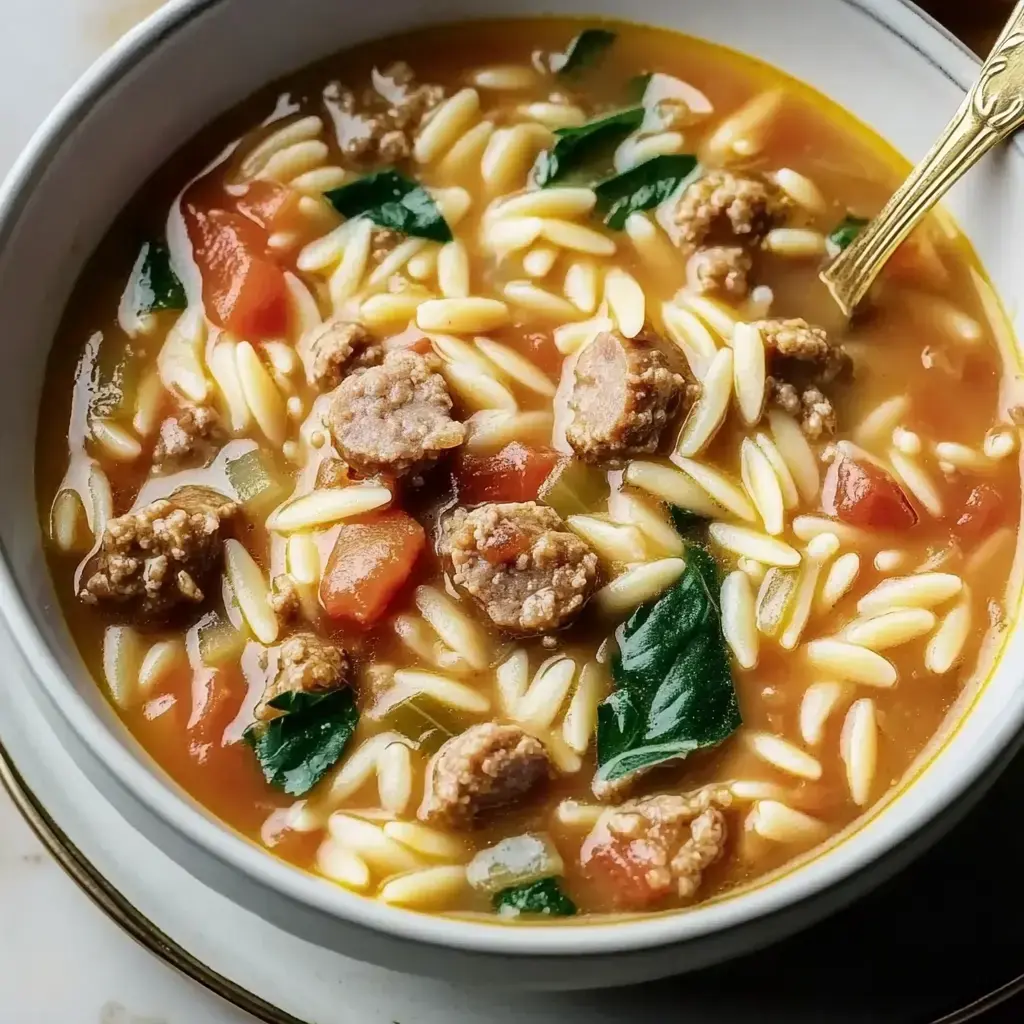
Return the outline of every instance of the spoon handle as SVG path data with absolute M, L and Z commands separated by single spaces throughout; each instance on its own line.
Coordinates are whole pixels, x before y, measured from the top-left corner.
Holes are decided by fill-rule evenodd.
M 1020 0 L 982 67 L 979 76 L 938 140 L 884 207 L 849 246 L 820 274 L 840 308 L 849 317 L 895 249 L 902 243 L 925 214 L 983 154 L 1024 125 L 1024 0 Z

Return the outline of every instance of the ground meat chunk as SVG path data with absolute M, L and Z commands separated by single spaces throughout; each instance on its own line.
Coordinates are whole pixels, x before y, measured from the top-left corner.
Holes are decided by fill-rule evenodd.
M 796 417 L 808 438 L 815 439 L 836 432 L 836 419 L 833 404 L 822 388 L 832 383 L 848 379 L 852 372 L 852 361 L 842 345 L 833 343 L 822 328 L 813 326 L 803 319 L 763 320 L 755 323 L 764 341 L 769 375 L 767 382 L 769 402 Z
M 790 207 L 789 199 L 773 184 L 757 177 L 740 176 L 727 171 L 715 170 L 709 172 L 689 185 L 662 220 L 674 243 L 686 253 L 705 245 L 734 245 L 738 242 L 758 243 L 770 229 L 783 221 Z
M 602 332 L 581 354 L 576 364 L 574 385 L 568 402 L 572 417 L 566 431 L 566 438 L 578 456 L 587 462 L 605 462 L 655 450 L 673 408 L 684 391 L 685 379 L 669 369 L 664 355 L 647 339 L 627 340 L 614 333 Z
M 202 585 L 216 572 L 222 559 L 224 526 L 238 513 L 239 506 L 214 490 L 203 487 L 190 486 L 180 488 L 167 499 L 160 499 L 108 522 L 91 572 L 87 573 L 79 596 L 85 603 L 121 605 L 141 620 L 162 618 L 179 605 L 200 603 L 203 599 Z
M 271 593 L 269 599 L 269 604 L 280 620 L 288 622 L 298 617 L 301 610 L 301 600 L 297 585 L 292 576 L 286 573 L 274 577 L 271 584 Z
M 555 774 L 544 745 L 517 726 L 487 722 L 476 725 L 447 741 L 434 757 L 428 770 L 427 790 L 418 815 L 424 821 L 461 829 L 471 828 L 487 813 L 517 802 L 542 786 Z
M 300 348 L 308 353 L 308 379 L 310 384 L 323 390 L 331 390 L 338 386 L 346 373 L 353 368 L 376 365 L 383 359 L 383 352 L 370 333 L 361 323 L 334 317 L 322 324 L 312 328 L 300 343 Z
M 530 502 L 483 505 L 471 511 L 458 508 L 444 524 L 441 549 L 451 562 L 454 582 L 474 598 L 498 627 L 519 634 L 542 634 L 562 627 L 578 615 L 597 585 L 597 557 L 585 542 L 569 530 L 553 509 Z
M 278 671 L 273 680 L 269 682 L 255 711 L 256 717 L 265 720 L 275 717 L 277 713 L 268 703 L 282 693 L 291 692 L 324 693 L 348 685 L 351 673 L 351 664 L 347 651 L 327 642 L 312 632 L 302 632 L 292 636 L 282 644 L 279 650 Z
M 444 380 L 436 371 L 437 360 L 406 349 L 388 353 L 382 365 L 354 372 L 344 379 L 334 392 L 328 416 L 328 423 L 340 454 L 347 463 L 366 476 L 377 473 L 402 474 L 416 467 L 424 467 L 464 441 L 465 427 L 451 418 L 452 403 Z
M 703 872 L 721 856 L 725 848 L 727 829 L 722 809 L 731 805 L 731 794 L 725 789 L 708 787 L 689 794 L 661 794 L 630 801 L 605 812 L 583 844 L 580 856 L 581 865 L 587 874 L 605 888 L 610 903 L 621 909 L 640 909 L 657 903 L 673 893 L 684 899 L 691 899 L 699 889 Z
M 347 486 L 353 482 L 346 465 L 341 459 L 329 456 L 323 459 L 318 466 L 314 485 L 315 489 L 337 488 Z
M 735 246 L 712 246 L 699 249 L 690 257 L 687 266 L 687 277 L 689 286 L 698 293 L 711 294 L 720 294 L 733 299 L 746 297 L 749 288 L 748 277 L 752 264 L 751 257 L 742 248 Z
M 324 91 L 324 102 L 334 121 L 339 147 L 345 163 L 350 167 L 363 168 L 378 164 L 390 166 L 411 156 L 416 130 L 428 114 L 444 99 L 444 87 L 432 84 L 418 84 L 410 66 L 403 62 L 396 62 L 381 70 L 373 70 L 372 87 L 364 90 L 360 97 L 338 83 L 331 83 Z
M 220 420 L 216 411 L 211 407 L 204 405 L 184 405 L 175 415 L 165 418 L 160 424 L 158 438 L 153 451 L 153 462 L 160 466 L 171 462 L 178 463 L 191 456 L 199 456 L 204 462 L 212 452 L 211 440 L 219 430 Z

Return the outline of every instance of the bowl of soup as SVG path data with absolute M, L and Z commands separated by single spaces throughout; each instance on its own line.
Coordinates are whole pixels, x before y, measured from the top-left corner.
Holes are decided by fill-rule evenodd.
M 490 19 L 455 1 L 428 15 L 403 2 L 362 9 L 217 0 L 172 4 L 103 59 L 49 119 L 6 184 L 0 221 L 0 291 L 5 323 L 2 611 L 38 678 L 37 694 L 59 732 L 112 801 L 205 881 L 309 940 L 403 970 L 552 987 L 610 984 L 699 967 L 804 925 L 887 875 L 955 820 L 1012 751 L 1024 706 L 1017 670 L 1020 366 L 1012 329 L 998 299 L 1020 271 L 1021 154 L 1012 148 L 920 226 L 894 256 L 862 310 L 844 319 L 817 276 L 880 207 L 952 110 L 976 65 L 901 3 L 640 4 L 623 23 L 616 5 L 507 3 Z

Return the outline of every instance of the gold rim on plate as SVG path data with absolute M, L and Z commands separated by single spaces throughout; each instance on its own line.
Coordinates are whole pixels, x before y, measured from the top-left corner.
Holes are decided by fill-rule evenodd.
M 0 741 L 0 783 L 29 827 L 61 868 L 86 896 L 114 923 L 133 939 L 165 963 L 233 1006 L 246 1012 L 265 1024 L 310 1024 L 275 1006 L 206 965 L 165 933 L 133 904 L 95 867 L 49 814 L 17 769 L 4 745 Z M 935 1019 L 931 1024 L 964 1024 L 1001 1005 L 1024 991 L 1024 973 L 961 1008 Z

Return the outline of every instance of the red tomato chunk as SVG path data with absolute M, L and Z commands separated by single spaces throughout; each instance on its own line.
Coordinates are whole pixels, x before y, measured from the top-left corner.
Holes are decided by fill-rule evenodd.
M 856 527 L 896 531 L 909 529 L 917 524 L 919 517 L 903 490 L 889 474 L 879 467 L 865 460 L 859 461 L 844 455 L 839 455 L 829 468 L 823 488 L 822 507 L 826 514 Z
M 668 896 L 673 890 L 672 874 L 665 868 L 666 857 L 660 846 L 641 836 L 633 838 L 605 833 L 589 835 L 581 850 L 580 863 L 586 873 L 599 887 L 605 898 L 616 908 L 626 910 L 639 910 L 652 906 Z
M 554 449 L 528 447 L 518 442 L 511 442 L 495 454 L 486 456 L 467 454 L 461 455 L 455 470 L 456 484 L 460 502 L 465 505 L 474 505 L 489 502 L 521 502 L 535 500 L 542 485 L 562 457 Z
M 273 182 L 256 180 L 250 183 L 244 195 L 239 198 L 236 204 L 238 211 L 269 233 L 287 228 L 296 214 L 300 195 L 297 191 Z
M 320 599 L 330 618 L 349 620 L 363 626 L 373 625 L 384 613 L 391 600 L 408 579 L 426 543 L 425 531 L 422 526 L 405 513 L 395 510 L 342 526 L 328 561 L 320 586 Z
M 1004 503 L 998 491 L 992 486 L 986 483 L 980 483 L 972 488 L 964 504 L 963 510 L 957 519 L 952 530 L 964 546 L 973 546 L 1002 524 L 1004 516 Z
M 265 255 L 266 233 L 254 222 L 241 214 L 220 209 L 203 210 L 188 203 L 185 213 L 194 256 L 202 278 L 204 301 L 208 312 L 216 323 L 245 339 L 272 337 L 286 332 L 288 318 L 287 289 L 282 269 Z

